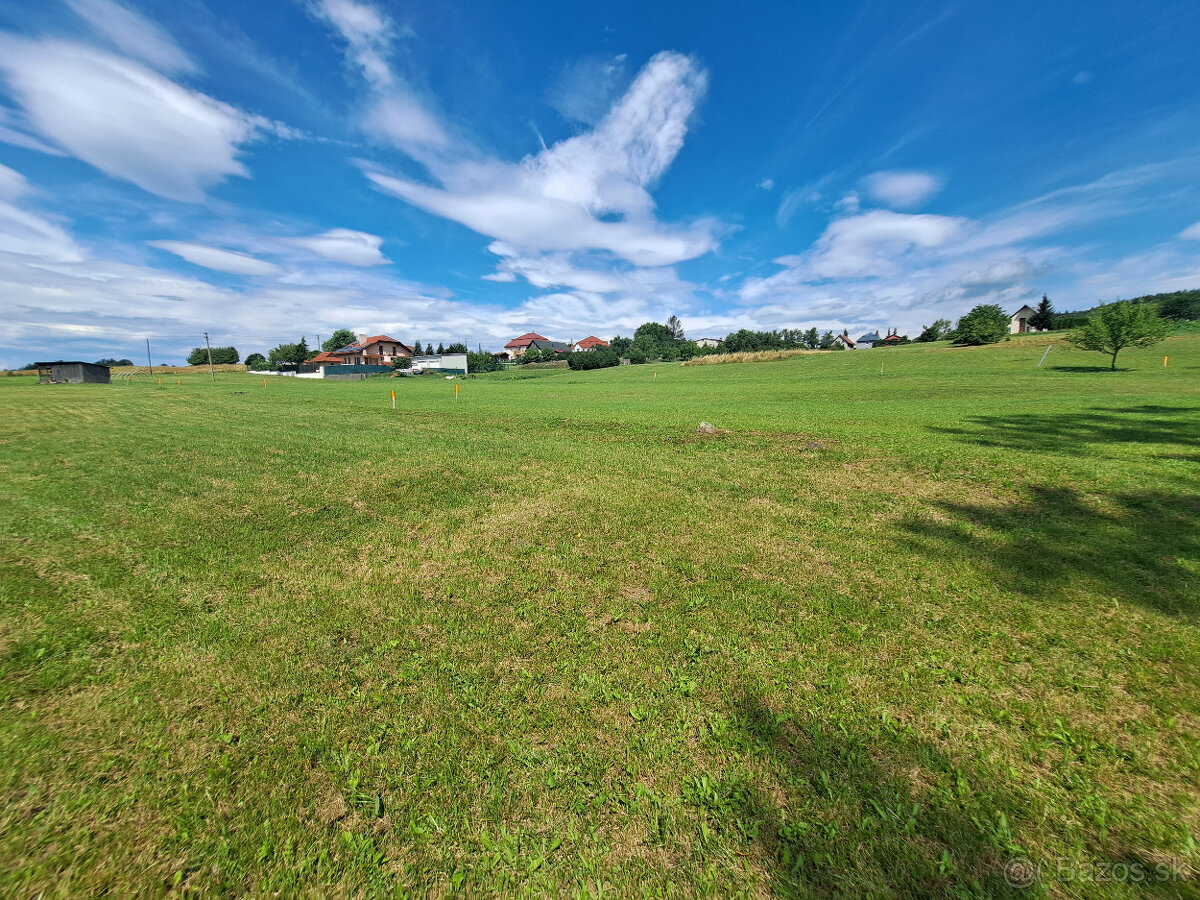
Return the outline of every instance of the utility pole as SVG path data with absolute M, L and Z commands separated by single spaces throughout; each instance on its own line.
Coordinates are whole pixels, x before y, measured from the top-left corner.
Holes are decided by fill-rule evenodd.
M 148 338 L 146 340 L 148 363 L 149 368 L 151 377 L 153 375 L 153 369 L 151 353 L 150 348 L 150 342 Z
M 215 383 L 215 370 L 214 372 L 211 351 L 211 347 L 209 341 L 209 336 L 207 332 L 204 333 L 206 344 L 211 381 Z
M 321 341 L 320 336 L 318 333 L 316 336 L 316 348 L 319 352 L 321 349 Z

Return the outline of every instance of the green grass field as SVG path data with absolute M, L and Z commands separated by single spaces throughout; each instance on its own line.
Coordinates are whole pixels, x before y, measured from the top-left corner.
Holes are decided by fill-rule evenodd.
M 1107 360 L 1057 345 L 1039 372 L 1045 337 L 970 350 L 927 345 L 738 365 L 505 373 L 460 382 L 429 378 L 330 383 L 229 374 L 96 386 L 37 386 L 28 378 L 0 378 L 0 793 L 0 891 L 5 897 L 186 894 L 245 896 L 515 895 L 602 896 L 1198 896 L 1200 848 L 1200 335 Z M 1004 864 L 1015 856 L 1043 865 L 1042 879 L 1024 891 L 1005 884 Z M 702 419 L 725 433 L 696 436 Z

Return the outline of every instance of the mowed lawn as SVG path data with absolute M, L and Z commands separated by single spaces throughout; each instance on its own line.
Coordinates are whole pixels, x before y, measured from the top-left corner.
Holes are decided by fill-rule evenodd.
M 36 386 L 31 378 L 0 378 L 0 893 L 7 897 L 184 894 L 246 896 L 518 895 L 601 896 L 1197 896 L 1200 849 L 1200 335 L 1122 355 L 1115 374 L 1102 356 L 1055 347 L 1039 372 L 1045 337 L 968 350 L 934 346 L 814 355 L 767 363 L 498 374 L 453 383 L 434 377 L 338 383 L 225 374 L 96 386 Z M 1041 881 L 1024 891 L 1005 884 L 1004 863 L 1017 856 L 1043 866 Z M 695 435 L 702 419 L 724 433 Z

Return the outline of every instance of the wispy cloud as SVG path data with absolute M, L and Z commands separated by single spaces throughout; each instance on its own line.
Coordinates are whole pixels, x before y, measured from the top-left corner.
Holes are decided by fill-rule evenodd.
M 285 243 L 301 248 L 329 260 L 357 267 L 368 267 L 387 264 L 391 261 L 381 253 L 380 249 L 383 239 L 379 236 L 359 231 L 341 228 L 336 228 L 318 235 L 285 239 Z
M 192 201 L 201 199 L 206 189 L 229 177 L 249 174 L 239 158 L 242 146 L 256 137 L 267 123 L 203 94 L 182 87 L 139 63 L 82 45 L 50 40 L 34 41 L 0 35 L 0 66 L 33 129 L 42 137 L 102 171 L 164 197 Z
M 246 254 L 197 243 L 171 240 L 156 240 L 147 242 L 149 245 L 176 255 L 195 265 L 221 272 L 244 275 L 271 275 L 280 271 L 279 267 L 273 264 Z
M 869 196 L 887 206 L 904 210 L 911 210 L 922 206 L 942 189 L 944 184 L 941 179 L 929 173 L 913 171 L 880 171 L 867 176 L 863 180 L 863 185 Z
M 191 73 L 197 71 L 197 66 L 167 32 L 138 13 L 112 0 L 66 0 L 68 6 L 91 26 L 94 31 L 108 39 L 122 53 L 165 73 Z
M 597 55 L 581 58 L 564 66 L 547 92 L 547 101 L 549 105 L 569 120 L 591 126 L 599 122 L 610 109 L 614 101 L 628 84 L 627 57 L 624 53 L 610 56 Z

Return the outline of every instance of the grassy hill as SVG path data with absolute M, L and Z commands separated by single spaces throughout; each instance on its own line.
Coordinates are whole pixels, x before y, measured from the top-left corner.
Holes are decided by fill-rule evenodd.
M 1200 335 L 1121 355 L 1122 372 L 1059 344 L 1036 370 L 1050 337 L 1034 335 L 984 349 L 923 345 L 740 365 L 498 373 L 459 383 L 429 377 L 332 383 L 223 373 L 110 385 L 46 386 L 0 378 L 0 755 L 0 888 L 6 896 L 128 894 L 375 896 L 397 892 L 601 896 L 1142 895 L 1132 865 L 1168 897 L 1195 891 L 1200 790 Z M 1033 892 L 1008 887 L 1004 866 L 1018 856 L 1044 866 Z M 695 435 L 702 419 L 724 433 Z

